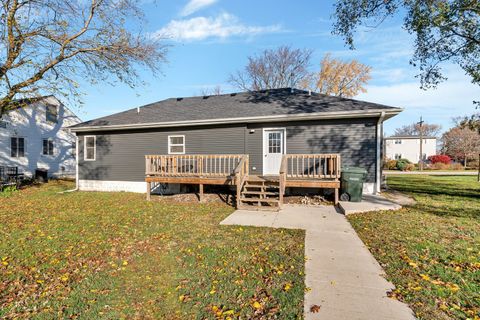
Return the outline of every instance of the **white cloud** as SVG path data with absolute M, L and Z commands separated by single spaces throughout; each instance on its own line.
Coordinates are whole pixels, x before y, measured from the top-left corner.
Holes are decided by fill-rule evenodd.
M 266 33 L 280 32 L 282 29 L 279 25 L 261 26 L 249 26 L 242 24 L 236 16 L 228 13 L 222 13 L 215 17 L 197 17 L 189 19 L 177 20 L 172 20 L 164 27 L 156 32 L 155 32 L 154 36 L 161 37 L 169 37 L 175 40 L 193 41 L 202 40 L 209 38 L 220 38 L 224 39 L 233 36 L 251 36 Z
M 181 16 L 184 17 L 192 14 L 198 11 L 203 8 L 210 6 L 217 2 L 217 0 L 190 0 L 183 8 L 180 13 Z

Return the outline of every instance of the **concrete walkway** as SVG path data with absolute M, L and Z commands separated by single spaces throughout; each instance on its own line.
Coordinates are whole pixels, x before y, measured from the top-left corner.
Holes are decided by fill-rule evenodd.
M 280 228 L 302 229 L 306 230 L 305 250 L 306 260 L 305 268 L 306 278 L 306 286 L 311 289 L 305 293 L 304 309 L 305 319 L 348 319 L 367 320 L 382 319 L 405 320 L 415 319 L 411 310 L 404 304 L 398 301 L 387 297 L 387 292 L 395 287 L 382 277 L 383 270 L 364 245 L 346 219 L 344 215 L 338 213 L 333 206 L 303 207 L 305 206 L 287 206 L 279 212 L 270 212 L 237 210 L 220 223 L 224 225 L 241 225 Z M 321 306 L 318 312 L 312 313 L 310 308 L 315 305 Z
M 339 207 L 342 213 L 346 215 L 357 213 L 373 211 L 396 210 L 401 209 L 402 206 L 380 195 L 363 195 L 361 202 L 357 202 L 339 201 Z

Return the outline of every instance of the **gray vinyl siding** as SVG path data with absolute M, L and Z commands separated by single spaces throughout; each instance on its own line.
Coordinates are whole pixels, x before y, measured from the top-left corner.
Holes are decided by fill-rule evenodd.
M 145 154 L 168 154 L 168 135 L 185 135 L 185 154 L 244 154 L 245 126 L 237 126 L 206 128 L 197 128 L 177 130 L 172 129 L 166 130 L 147 131 L 103 132 L 86 133 L 79 136 L 79 179 L 92 180 L 119 181 L 144 181 L 145 175 Z M 96 161 L 84 161 L 84 135 L 96 135 Z
M 268 123 L 241 125 L 198 127 L 178 130 L 172 129 L 157 129 L 116 132 L 79 133 L 79 178 L 90 180 L 123 181 L 144 181 L 145 163 L 144 158 L 145 154 L 168 154 L 168 135 L 185 135 L 186 154 L 250 154 L 250 173 L 262 175 L 263 165 L 263 128 L 286 128 L 286 152 L 290 154 L 298 153 L 302 154 L 319 153 L 341 153 L 343 166 L 360 166 L 368 170 L 367 182 L 375 182 L 376 154 L 376 128 L 377 118 L 365 118 L 363 119 L 347 119 Z M 97 135 L 97 155 L 95 161 L 84 161 L 83 150 L 83 135 Z
M 365 118 L 363 119 L 346 119 L 293 122 L 254 124 L 248 125 L 248 131 L 246 144 L 248 147 L 250 158 L 251 172 L 257 174 L 262 174 L 263 166 L 263 128 L 286 128 L 286 153 L 291 154 L 336 153 L 341 153 L 342 166 L 357 166 L 365 168 L 368 171 L 367 182 L 375 182 L 376 154 L 376 128 L 377 118 Z

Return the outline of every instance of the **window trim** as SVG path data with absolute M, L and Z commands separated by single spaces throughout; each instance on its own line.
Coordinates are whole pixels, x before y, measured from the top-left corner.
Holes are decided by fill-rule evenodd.
M 88 135 L 84 136 L 84 144 L 83 148 L 84 154 L 84 161 L 96 161 L 96 135 Z M 88 159 L 87 156 L 87 148 L 89 148 L 87 145 L 87 139 L 89 138 L 93 138 L 94 140 L 94 144 L 93 148 L 94 152 L 94 156 L 93 159 Z
M 45 156 L 54 156 L 55 154 L 55 150 L 54 139 L 50 137 L 48 138 L 42 138 L 42 155 Z M 45 140 L 47 141 L 47 154 L 44 153 L 43 145 Z M 50 143 L 49 145 L 50 141 L 52 144 L 52 151 L 50 155 L 50 147 L 49 149 Z
M 185 154 L 186 148 L 186 146 L 185 135 L 168 135 L 168 154 Z M 172 144 L 171 142 L 171 138 L 177 138 L 180 137 L 183 139 L 183 143 L 181 144 Z M 182 146 L 183 148 L 183 152 L 171 152 L 171 147 L 173 146 Z
M 10 158 L 17 159 L 25 158 L 27 153 L 27 139 L 23 136 L 10 136 Z M 12 138 L 13 138 L 17 139 L 17 153 L 16 151 L 17 156 L 12 156 Z M 18 139 L 24 139 L 23 140 L 23 156 L 18 156 Z

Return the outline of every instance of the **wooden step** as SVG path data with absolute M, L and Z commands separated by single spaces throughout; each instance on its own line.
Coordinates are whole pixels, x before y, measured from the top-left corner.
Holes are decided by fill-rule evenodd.
M 271 211 L 275 212 L 280 210 L 280 207 L 278 206 L 260 206 L 252 205 L 242 204 L 238 206 L 238 209 L 244 210 L 263 211 Z
M 271 198 L 248 198 L 242 197 L 241 196 L 240 201 L 247 202 L 256 202 L 273 203 L 279 203 L 279 199 Z
M 265 195 L 278 196 L 279 194 L 278 192 L 262 191 L 244 191 L 243 190 L 242 195 Z
M 279 188 L 279 185 L 275 184 L 249 184 L 248 182 L 243 186 L 247 187 L 258 188 Z
M 263 177 L 254 176 L 250 176 L 245 182 L 242 188 L 238 207 L 242 209 L 253 210 L 278 211 L 280 208 L 280 197 L 279 193 L 280 189 L 280 185 L 278 180 L 270 180 Z
M 249 183 L 253 185 L 279 185 L 279 181 L 273 180 L 251 180 L 247 179 L 246 182 L 247 183 Z

